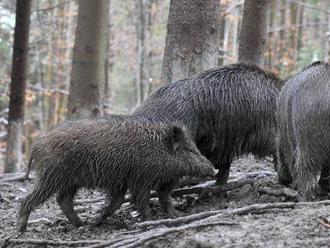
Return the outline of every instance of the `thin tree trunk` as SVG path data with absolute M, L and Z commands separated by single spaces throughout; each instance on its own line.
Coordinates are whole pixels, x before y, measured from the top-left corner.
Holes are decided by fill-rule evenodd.
M 145 54 L 145 69 L 144 94 L 144 100 L 149 96 L 151 89 L 150 80 L 152 77 L 152 60 L 153 56 L 152 47 L 152 40 L 153 36 L 152 29 L 153 22 L 152 7 L 154 2 L 157 2 L 154 0 L 146 0 L 146 2 L 145 6 L 146 10 L 145 31 L 145 39 L 146 43 Z
M 303 29 L 304 15 L 304 8 L 303 6 L 299 6 L 299 18 L 298 22 L 299 26 L 297 38 L 297 61 L 299 61 L 300 57 L 300 53 L 301 49 L 303 46 L 303 35 L 304 27 Z M 304 2 L 304 0 L 300 0 L 303 2 Z
M 241 62 L 255 64 L 260 65 L 262 62 L 265 45 L 267 34 L 267 19 L 266 17 L 269 0 L 245 0 L 244 5 L 242 24 L 240 33 L 239 42 L 238 57 L 238 61 Z
M 137 35 L 137 65 L 136 78 L 137 100 L 137 105 L 138 105 L 142 102 L 144 97 L 143 88 L 144 74 L 145 52 L 145 21 L 144 4 L 143 0 L 137 0 L 136 4 L 137 10 L 138 15 L 136 27 Z
M 297 13 L 297 4 L 294 2 L 293 1 L 290 5 L 290 37 L 289 35 L 290 48 L 289 53 L 290 51 L 290 57 L 291 59 L 288 66 L 288 72 L 292 74 L 295 68 L 296 56 L 296 48 L 297 42 L 296 44 L 297 39 L 296 35 Z
M 226 6 L 224 3 L 221 3 L 220 11 L 219 16 L 220 14 L 220 18 L 218 26 L 219 30 L 219 45 L 220 43 L 219 49 L 218 66 L 220 66 L 224 64 L 224 60 L 225 52 L 224 47 L 225 31 L 226 19 L 224 11 Z
M 93 118 L 102 115 L 103 109 L 102 102 L 104 93 L 105 77 L 104 68 L 105 70 L 106 42 L 108 25 L 109 9 L 109 0 L 100 0 L 96 1 L 86 0 L 80 0 L 79 3 L 78 18 L 73 55 L 71 78 L 70 87 L 70 92 L 68 102 L 68 114 L 70 119 L 83 118 Z
M 22 161 L 22 142 L 21 142 L 24 118 L 25 92 L 26 84 L 28 49 L 29 35 L 30 22 L 31 4 L 31 0 L 17 0 L 16 11 L 16 21 L 14 35 L 13 58 L 10 89 L 8 123 L 8 133 L 6 159 L 5 172 L 14 172 L 20 169 L 20 165 Z
M 328 24 L 327 27 L 328 31 L 327 32 L 327 47 L 326 62 L 329 63 L 330 63 L 330 16 L 329 14 L 326 18 Z
M 238 16 L 240 16 L 239 13 L 239 8 L 236 7 L 233 11 L 233 15 L 238 18 L 234 18 L 233 23 L 232 41 L 232 57 L 235 59 L 233 60 L 237 60 L 238 48 L 238 40 L 239 24 L 239 20 Z
M 223 64 L 226 64 L 228 60 L 227 55 L 228 57 L 229 44 L 229 40 L 230 26 L 230 22 L 226 17 L 225 19 L 224 34 L 223 45 L 224 55 Z
M 167 29 L 167 35 L 162 67 L 162 80 L 166 83 L 185 78 L 204 70 L 208 69 L 217 65 L 219 37 L 219 13 L 220 1 L 216 0 L 171 0 Z
M 279 72 L 280 71 L 282 70 L 282 66 L 281 65 L 282 59 L 284 56 L 284 55 L 286 48 L 285 49 L 286 41 L 285 43 L 286 37 L 285 38 L 286 32 L 285 33 L 286 28 L 286 11 L 287 7 L 286 4 L 286 0 L 282 0 L 280 4 L 279 3 L 280 17 L 280 25 L 281 29 L 279 33 L 279 43 L 280 47 L 277 58 L 278 64 L 277 68 Z
M 268 69 L 271 70 L 272 68 L 273 52 L 274 54 L 273 47 L 276 47 L 276 41 L 277 40 L 273 39 L 274 35 L 273 33 L 269 33 L 268 36 L 268 43 L 267 41 L 268 46 L 267 47 L 268 51 L 267 62 L 265 63 Z M 275 24 L 275 19 L 276 5 L 276 1 L 278 0 L 271 0 L 270 14 L 269 19 L 269 30 L 271 30 L 274 28 Z

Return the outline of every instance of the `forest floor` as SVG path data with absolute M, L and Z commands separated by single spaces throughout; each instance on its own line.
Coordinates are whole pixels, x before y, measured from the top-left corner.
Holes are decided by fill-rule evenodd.
M 330 247 L 330 225 L 327 221 L 330 217 L 330 201 L 325 199 L 317 199 L 317 202 L 303 203 L 294 202 L 290 191 L 278 191 L 279 187 L 276 183 L 276 175 L 273 170 L 273 165 L 267 160 L 255 160 L 252 155 L 235 161 L 232 166 L 230 180 L 233 185 L 238 184 L 223 195 L 204 194 L 200 195 L 194 194 L 179 196 L 174 199 L 175 208 L 179 211 L 180 217 L 176 219 L 165 219 L 161 212 L 157 199 L 152 199 L 150 203 L 153 215 L 153 220 L 146 222 L 142 222 L 137 214 L 128 203 L 123 204 L 120 210 L 104 224 L 99 227 L 92 226 L 93 220 L 101 206 L 104 196 L 101 192 L 83 190 L 77 195 L 75 209 L 86 225 L 77 228 L 70 224 L 61 211 L 54 197 L 33 212 L 30 217 L 27 232 L 18 237 L 16 233 L 16 216 L 20 201 L 32 188 L 34 180 L 22 182 L 0 182 L 0 246 L 5 247 L 149 247 L 211 247 Z

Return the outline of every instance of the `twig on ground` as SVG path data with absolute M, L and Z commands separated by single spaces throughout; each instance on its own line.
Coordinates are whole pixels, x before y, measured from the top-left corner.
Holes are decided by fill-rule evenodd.
M 41 218 L 37 219 L 28 221 L 28 224 L 32 224 L 47 223 L 51 223 L 51 221 L 49 219 L 45 218 Z
M 328 229 L 330 229 L 330 224 L 329 220 L 324 217 L 320 217 L 319 223 L 323 226 Z
M 264 193 L 269 195 L 280 196 L 285 196 L 289 198 L 296 198 L 298 196 L 298 192 L 291 189 L 285 187 L 277 188 L 263 187 L 258 189 L 259 192 Z

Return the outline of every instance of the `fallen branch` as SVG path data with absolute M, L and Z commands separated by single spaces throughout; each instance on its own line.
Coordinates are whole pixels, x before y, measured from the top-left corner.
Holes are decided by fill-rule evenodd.
M 123 247 L 127 248 L 140 247 L 147 242 L 157 239 L 162 238 L 167 235 L 177 232 L 182 232 L 188 230 L 188 229 L 203 228 L 215 226 L 224 225 L 235 226 L 240 224 L 238 223 L 229 222 L 221 221 L 215 221 L 217 222 L 201 223 L 195 224 L 197 223 L 195 223 L 182 226 L 178 227 L 168 228 L 161 230 L 154 231 L 149 233 L 141 233 L 140 235 L 132 237 L 133 238 L 126 238 L 125 240 L 121 241 L 121 239 L 115 240 L 101 244 L 98 245 L 94 245 L 88 248 L 98 248 L 109 247 L 116 248 Z
M 289 198 L 296 198 L 298 196 L 298 192 L 291 189 L 285 187 L 277 188 L 263 187 L 258 189 L 259 192 L 264 193 L 269 195 L 280 196 L 285 196 Z
M 46 245 L 53 246 L 76 246 L 89 245 L 101 243 L 104 243 L 104 241 L 100 240 L 87 240 L 69 241 L 55 240 L 35 239 L 7 239 L 4 245 L 12 244 L 17 245 L 23 244 L 27 245 L 31 245 L 48 246 Z
M 93 245 L 87 248 L 101 248 L 108 247 L 112 246 L 116 244 L 121 244 L 119 245 L 123 246 L 127 244 L 131 243 L 139 239 L 137 238 L 129 238 L 131 239 L 123 238 L 118 238 L 120 239 L 113 240 L 109 242 L 105 242 L 100 244 Z
M 256 204 L 235 209 L 216 210 L 210 211 L 201 212 L 197 214 L 190 215 L 173 219 L 164 219 L 152 221 L 148 221 L 135 224 L 134 227 L 142 228 L 146 228 L 154 226 L 158 226 L 163 225 L 168 226 L 172 226 L 189 223 L 190 222 L 205 219 L 211 217 L 218 217 L 228 215 L 241 215 L 246 214 L 257 211 L 262 211 L 270 209 L 281 209 L 308 206 L 330 205 L 330 200 L 324 200 L 326 201 L 310 202 L 284 202 L 260 204 Z

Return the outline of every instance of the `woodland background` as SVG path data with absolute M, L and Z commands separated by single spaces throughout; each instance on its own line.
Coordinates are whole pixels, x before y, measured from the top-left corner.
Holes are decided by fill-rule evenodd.
M 104 95 L 102 101 L 103 112 L 122 114 L 128 113 L 158 87 L 166 81 L 161 74 L 167 32 L 170 4 L 170 0 L 111 0 L 108 11 L 109 19 L 105 33 L 107 37 L 106 52 Z M 67 108 L 72 65 L 72 56 L 77 22 L 78 0 L 33 0 L 31 9 L 29 39 L 28 68 L 26 79 L 25 113 L 23 130 L 22 148 L 25 160 L 27 158 L 33 139 L 65 119 Z M 260 66 L 273 72 L 283 78 L 293 74 L 306 65 L 316 60 L 330 61 L 330 0 L 271 0 L 268 6 L 266 15 L 267 41 Z M 0 172 L 4 172 L 4 162 L 7 140 L 8 109 L 11 74 L 16 1 L 8 0 L 0 0 L 0 156 Z M 219 21 L 217 27 L 218 37 L 215 51 L 217 59 L 215 64 L 208 64 L 209 68 L 237 62 L 238 55 L 239 37 L 242 21 L 244 0 L 218 0 L 220 7 L 216 17 Z

